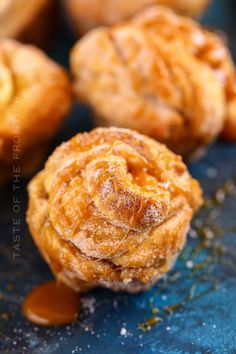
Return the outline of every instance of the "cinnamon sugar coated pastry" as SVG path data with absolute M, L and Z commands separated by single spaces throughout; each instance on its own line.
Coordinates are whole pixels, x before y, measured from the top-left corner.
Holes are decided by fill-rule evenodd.
M 79 134 L 57 148 L 49 158 L 44 169 L 29 184 L 29 203 L 27 215 L 28 224 L 36 244 L 57 279 L 78 291 L 84 291 L 99 286 L 131 292 L 136 292 L 147 289 L 172 267 L 179 253 L 185 244 L 186 236 L 193 214 L 202 203 L 202 195 L 200 185 L 189 174 L 180 156 L 175 155 L 163 145 L 132 130 L 117 128 L 99 128 L 87 133 Z
M 61 67 L 52 61 L 40 50 L 32 46 L 24 45 L 12 40 L 6 39 L 0 39 L 0 184 L 10 179 L 13 173 L 13 166 L 20 166 L 18 173 L 25 175 L 32 172 L 32 170 L 36 168 L 43 156 L 49 139 L 54 136 L 70 109 L 72 101 L 70 83 L 67 75 Z
M 156 139 L 166 144 L 176 152 L 189 158 L 199 156 L 210 143 L 223 131 L 224 137 L 232 140 L 236 139 L 236 82 L 235 69 L 229 52 L 219 36 L 206 30 L 192 20 L 177 15 L 172 11 L 164 7 L 156 6 L 143 12 L 131 21 L 108 28 L 104 27 L 94 30 L 83 37 L 74 47 L 71 54 L 71 66 L 75 84 L 75 90 L 79 100 L 88 104 L 92 107 L 98 125 L 112 125 L 135 129 Z
M 138 12 L 152 5 L 164 5 L 172 8 L 179 13 L 190 16 L 198 16 L 204 11 L 211 1 L 209 0 L 139 0 L 75 0 L 65 0 L 64 3 L 75 29 L 78 34 L 87 32 L 93 28 L 103 25 L 110 25 L 129 18 Z
M 30 43 L 33 43 L 41 46 L 48 42 L 48 37 L 50 37 L 51 29 L 54 24 L 57 0 L 0 0 L 0 38 L 12 38 Z

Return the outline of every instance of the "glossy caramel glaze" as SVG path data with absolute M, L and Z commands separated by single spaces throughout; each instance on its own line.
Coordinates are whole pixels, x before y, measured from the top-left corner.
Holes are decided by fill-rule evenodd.
M 35 288 L 28 294 L 24 300 L 23 305 L 23 313 L 26 318 L 30 321 L 37 325 L 48 326 L 53 326 L 60 325 L 69 324 L 76 320 L 78 316 L 80 309 L 80 302 L 79 295 L 70 288 L 69 288 L 63 284 L 58 283 L 55 281 L 51 281 Z
M 56 149 L 46 164 L 45 169 L 38 174 L 29 185 L 29 205 L 27 218 L 30 229 L 36 243 L 46 260 L 51 267 L 56 277 L 78 291 L 83 291 L 96 286 L 105 286 L 116 290 L 138 291 L 149 287 L 166 272 L 170 269 L 179 252 L 184 247 L 186 232 L 193 214 L 201 203 L 201 190 L 198 183 L 191 178 L 181 158 L 172 153 L 164 146 L 148 138 L 130 130 L 115 128 L 100 128 L 89 133 L 79 134 Z

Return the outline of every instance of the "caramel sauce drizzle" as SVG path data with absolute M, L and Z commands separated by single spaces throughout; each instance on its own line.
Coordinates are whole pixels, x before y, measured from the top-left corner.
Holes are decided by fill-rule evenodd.
M 46 326 L 56 326 L 60 325 L 69 324 L 76 320 L 79 314 L 80 310 L 80 299 L 78 294 L 63 284 L 59 283 L 55 281 L 50 281 L 35 288 L 27 295 L 23 303 L 23 313 L 26 318 L 31 322 L 37 325 Z

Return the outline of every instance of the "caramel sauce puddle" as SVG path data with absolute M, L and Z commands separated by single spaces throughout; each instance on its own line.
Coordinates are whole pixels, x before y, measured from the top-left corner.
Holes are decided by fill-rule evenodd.
M 59 283 L 55 281 L 50 281 L 35 288 L 27 295 L 23 303 L 23 313 L 26 318 L 30 321 L 37 325 L 46 326 L 52 326 L 68 324 L 72 323 L 77 317 L 80 311 L 80 299 L 78 294 L 63 284 Z

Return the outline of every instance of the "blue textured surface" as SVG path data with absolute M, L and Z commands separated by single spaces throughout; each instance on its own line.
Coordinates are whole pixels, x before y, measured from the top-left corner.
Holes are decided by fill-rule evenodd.
M 28 323 L 21 314 L 21 304 L 24 297 L 32 287 L 52 278 L 50 272 L 39 254 L 30 237 L 24 219 L 27 202 L 26 181 L 22 181 L 21 188 L 13 193 L 11 184 L 0 192 L 0 221 L 1 225 L 0 252 L 0 291 L 2 296 L 0 300 L 0 353 L 19 353 L 91 353 L 96 354 L 105 353 L 154 353 L 175 354 L 200 353 L 231 354 L 236 353 L 236 233 L 236 198 L 233 194 L 227 197 L 222 205 L 214 209 L 213 213 L 217 213 L 216 222 L 223 227 L 224 233 L 213 244 L 224 244 L 228 247 L 222 257 L 215 257 L 209 266 L 195 272 L 186 266 L 186 261 L 191 260 L 194 264 L 201 263 L 203 259 L 212 254 L 211 247 L 199 252 L 195 252 L 200 239 L 189 238 L 188 245 L 171 273 L 169 280 L 160 282 L 156 287 L 141 295 L 114 294 L 107 290 L 100 289 L 84 296 L 84 307 L 81 319 L 75 324 L 58 328 L 41 328 Z M 201 181 L 206 196 L 211 196 L 224 181 L 236 177 L 236 146 L 219 142 L 210 149 L 205 158 L 190 167 L 192 174 Z M 216 0 L 203 20 L 205 24 L 223 29 L 229 35 L 233 51 L 236 51 L 236 25 L 235 21 L 236 5 L 234 1 L 224 1 Z M 89 112 L 82 107 L 76 107 L 54 142 L 54 146 L 72 136 L 77 132 L 90 129 Z M 62 27 L 60 38 L 51 51 L 54 57 L 66 65 L 68 52 L 73 42 L 67 31 Z M 138 329 L 138 324 L 154 316 L 149 305 L 151 296 L 154 296 L 154 306 L 160 308 L 159 315 L 163 320 L 146 333 Z M 19 244 L 13 240 L 13 216 L 21 218 L 19 250 L 20 256 L 13 259 L 14 248 Z M 180 303 L 195 288 L 194 300 L 189 302 L 169 315 L 163 308 L 172 304 Z M 206 224 L 210 210 L 205 209 L 195 218 L 195 223 L 202 221 Z M 20 199 L 21 210 L 19 214 L 12 212 L 13 196 Z M 211 288 L 217 284 L 217 289 L 204 293 L 207 288 Z M 124 335 L 119 334 L 122 328 L 126 328 L 127 334 L 123 329 Z M 179 276 L 175 282 L 170 280 Z M 86 310 L 86 304 L 90 306 Z

